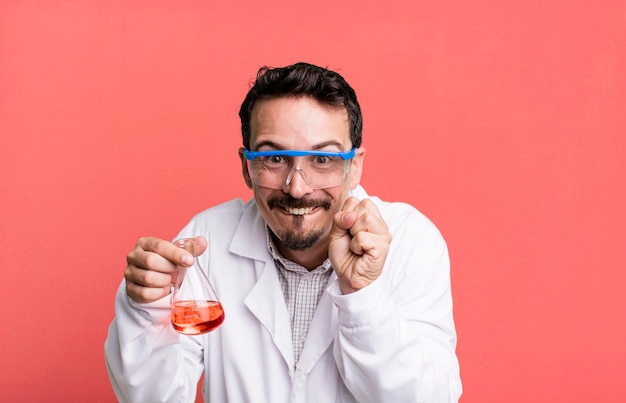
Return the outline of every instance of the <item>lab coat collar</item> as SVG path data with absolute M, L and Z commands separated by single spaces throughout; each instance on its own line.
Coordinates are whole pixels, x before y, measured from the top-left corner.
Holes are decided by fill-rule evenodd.
M 272 258 L 266 246 L 265 237 L 265 231 L 266 223 L 258 208 L 254 199 L 251 199 L 245 206 L 243 213 L 231 242 L 229 251 L 235 254 L 255 260 L 270 261 Z M 259 240 L 264 240 L 260 244 Z

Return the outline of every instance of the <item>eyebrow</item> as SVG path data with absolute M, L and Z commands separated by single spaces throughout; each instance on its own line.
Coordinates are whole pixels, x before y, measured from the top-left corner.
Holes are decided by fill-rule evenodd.
M 287 149 L 277 143 L 269 140 L 265 140 L 257 144 L 255 148 L 258 150 L 259 149 L 266 146 L 276 150 L 280 150 Z M 320 150 L 330 146 L 336 146 L 340 150 L 342 150 L 342 144 L 334 140 L 328 141 L 316 144 L 312 148 L 312 150 Z

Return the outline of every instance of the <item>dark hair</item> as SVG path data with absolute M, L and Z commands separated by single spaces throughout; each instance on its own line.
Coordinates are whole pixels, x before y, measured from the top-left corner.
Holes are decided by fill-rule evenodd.
M 252 111 L 257 102 L 264 99 L 270 99 L 282 97 L 298 97 L 307 96 L 312 98 L 324 105 L 334 108 L 345 108 L 348 114 L 352 147 L 360 147 L 362 139 L 362 113 L 355 92 L 340 74 L 322 67 L 300 62 L 289 66 L 276 68 L 262 67 L 258 70 L 256 78 L 241 106 L 239 113 L 244 147 L 249 148 L 251 137 L 251 117 Z

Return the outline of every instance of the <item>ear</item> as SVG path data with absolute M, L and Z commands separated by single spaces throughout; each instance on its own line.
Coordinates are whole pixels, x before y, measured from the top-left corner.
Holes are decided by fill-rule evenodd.
M 243 151 L 244 153 L 244 148 L 240 147 L 238 151 L 239 156 L 242 166 L 242 174 L 245 182 L 248 188 L 252 189 L 253 187 L 252 181 L 248 169 L 247 161 L 244 156 Z
M 353 190 L 359 185 L 361 177 L 363 170 L 364 158 L 366 150 L 363 146 L 357 149 L 355 156 L 352 161 L 352 164 L 350 170 L 349 177 L 349 181 L 350 189 Z

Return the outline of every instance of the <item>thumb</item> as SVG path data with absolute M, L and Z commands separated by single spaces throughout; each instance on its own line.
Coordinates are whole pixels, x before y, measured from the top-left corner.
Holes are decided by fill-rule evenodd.
M 344 203 L 340 211 L 339 211 L 334 215 L 333 224 L 331 230 L 331 239 L 341 237 L 347 233 L 354 224 L 358 218 L 358 214 L 355 208 L 359 205 L 359 200 L 353 197 L 348 197 Z
M 203 253 L 204 253 L 207 248 L 208 244 L 208 241 L 202 236 L 198 236 L 194 238 L 194 240 L 196 255 L 199 256 Z
M 331 230 L 330 235 L 331 240 L 339 238 L 347 234 L 356 221 L 358 217 L 357 213 L 354 211 L 341 211 L 335 214 Z
M 347 231 L 353 226 L 357 219 L 358 215 L 356 211 L 344 211 L 339 213 L 336 222 L 337 227 L 343 230 Z

